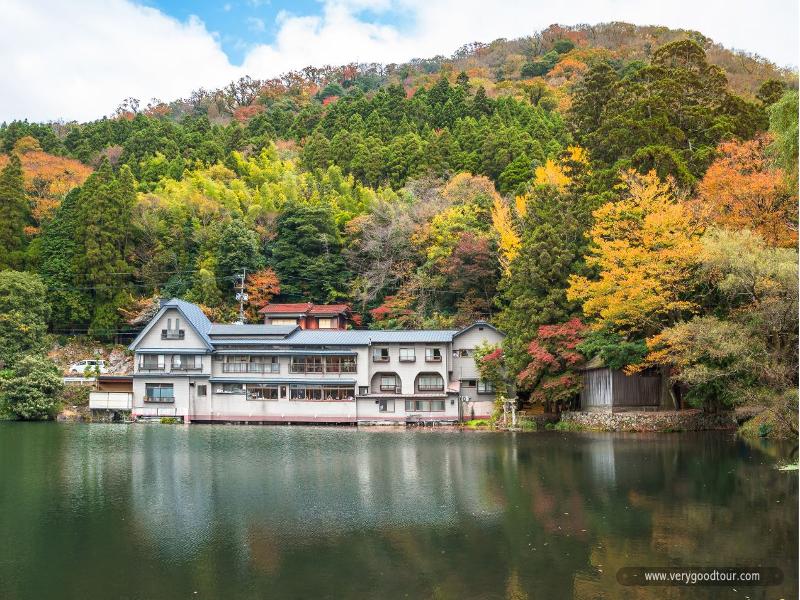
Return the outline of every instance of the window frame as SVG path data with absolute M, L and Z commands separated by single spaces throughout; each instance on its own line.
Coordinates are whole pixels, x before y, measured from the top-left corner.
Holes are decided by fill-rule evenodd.
M 145 394 L 144 401 L 147 403 L 169 403 L 174 404 L 175 400 L 174 391 L 174 384 L 172 383 L 156 382 L 158 383 L 145 383 Z M 171 395 L 165 396 L 160 391 L 158 395 L 152 395 L 152 389 L 167 390 L 171 391 Z

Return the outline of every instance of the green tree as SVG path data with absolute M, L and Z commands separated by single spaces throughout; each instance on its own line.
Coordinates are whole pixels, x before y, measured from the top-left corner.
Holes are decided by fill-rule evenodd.
M 285 206 L 276 223 L 277 236 L 272 246 L 272 263 L 281 283 L 281 295 L 293 300 L 307 300 L 315 302 L 325 302 L 341 298 L 345 295 L 348 272 L 342 253 L 342 241 L 329 206 L 290 202 Z
M 778 164 L 788 175 L 790 187 L 796 191 L 798 184 L 798 139 L 799 135 L 798 126 L 798 114 L 800 110 L 798 102 L 798 90 L 789 90 L 776 102 L 769 108 L 769 129 L 775 139 L 771 149 Z
M 215 242 L 216 271 L 217 275 L 227 282 L 226 289 L 233 289 L 237 276 L 245 269 L 250 273 L 254 273 L 264 266 L 264 259 L 260 249 L 260 242 L 257 234 L 246 226 L 241 220 L 235 219 L 222 226 L 219 237 Z
M 21 267 L 24 260 L 23 254 L 26 240 L 25 231 L 25 226 L 30 223 L 30 207 L 25 192 L 23 175 L 20 159 L 16 154 L 12 154 L 8 163 L 0 173 L 0 224 L 0 268 L 6 268 Z
M 45 356 L 37 355 L 26 355 L 19 360 L 11 371 L 0 377 L 0 408 L 18 419 L 25 420 L 42 420 L 55 418 L 60 406 L 59 395 L 63 388 L 62 376 L 57 366 Z
M 8 271 L 0 271 L 0 363 L 0 367 L 14 364 L 24 354 L 43 351 L 46 343 L 47 322 L 50 315 L 47 290 L 40 277 L 30 272 Z

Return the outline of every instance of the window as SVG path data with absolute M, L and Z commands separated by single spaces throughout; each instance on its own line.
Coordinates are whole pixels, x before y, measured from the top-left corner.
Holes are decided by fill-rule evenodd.
M 327 385 L 308 385 L 294 384 L 290 386 L 290 399 L 295 400 L 318 401 L 336 401 L 351 400 L 354 395 L 354 388 L 349 386 Z
M 197 386 L 197 396 L 199 397 L 203 397 L 207 396 L 207 385 L 203 384 Z
M 489 394 L 495 392 L 495 389 L 493 383 L 483 380 L 478 380 L 478 393 L 484 393 Z
M 415 348 L 405 348 L 401 347 L 399 350 L 399 360 L 402 362 L 415 362 Z
M 276 385 L 247 385 L 247 400 L 277 400 L 279 396 L 279 387 Z
M 465 379 L 467 380 L 462 380 L 461 385 L 462 383 L 462 387 L 475 388 L 478 382 L 474 379 Z
M 444 388 L 444 383 L 442 377 L 437 374 L 433 374 L 429 375 L 420 375 L 418 379 L 418 391 L 442 391 Z
M 379 412 L 388 412 L 392 413 L 396 410 L 394 407 L 395 403 L 394 399 L 380 399 L 379 402 Z
M 243 355 L 239 356 L 224 356 L 223 373 L 278 373 L 280 369 L 278 357 L 266 356 L 248 356 Z
M 325 318 L 319 317 L 321 318 L 317 318 L 317 324 L 319 329 L 332 329 L 336 328 L 337 324 L 337 319 L 331 318 Z
M 173 384 L 161 383 L 145 383 L 145 402 L 168 403 L 174 402 L 174 391 Z
M 180 329 L 180 319 L 178 318 L 175 319 L 174 328 L 173 325 L 173 321 L 170 317 L 167 320 L 167 325 L 166 329 L 162 329 L 161 334 L 161 339 L 184 339 L 185 333 L 184 331 Z
M 414 412 L 418 411 L 423 412 L 430 412 L 431 408 L 431 400 L 406 400 L 406 412 Z
M 177 370 L 185 370 L 202 369 L 202 355 L 181 355 L 177 354 L 172 356 L 172 369 Z
M 297 325 L 297 318 L 270 318 L 270 325 Z
M 445 400 L 432 400 L 430 404 L 430 412 L 443 412 L 445 409 Z
M 216 384 L 214 388 L 214 393 L 225 394 L 244 394 L 244 385 L 240 383 L 224 383 L 222 384 Z
M 145 354 L 140 356 L 140 368 L 148 370 L 164 370 L 165 356 L 162 354 Z
M 325 358 L 325 372 L 332 373 L 352 373 L 356 372 L 356 356 L 329 356 Z
M 358 391 L 359 389 L 358 394 L 361 396 L 368 395 L 369 393 L 369 387 L 367 386 L 359 386 Z
M 373 348 L 373 362 L 389 362 L 389 352 L 388 348 Z
M 428 362 L 441 362 L 442 358 L 441 353 L 441 348 L 425 348 L 425 360 Z
M 296 356 L 291 358 L 290 367 L 290 373 L 321 373 L 324 371 L 323 364 L 323 358 L 319 356 Z
M 399 387 L 396 375 L 382 375 L 380 378 L 380 392 L 388 392 L 399 393 Z
M 456 358 L 467 358 L 473 356 L 474 350 L 472 349 L 457 349 L 453 351 L 453 356 Z

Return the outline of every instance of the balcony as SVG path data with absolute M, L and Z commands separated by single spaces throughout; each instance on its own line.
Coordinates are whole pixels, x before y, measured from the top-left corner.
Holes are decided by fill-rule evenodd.
M 272 373 L 279 373 L 279 363 L 223 363 L 222 368 L 222 373 L 253 373 L 257 374 Z
M 133 396 L 132 392 L 107 392 L 91 391 L 89 397 L 89 408 L 95 410 L 131 410 L 133 400 Z
M 401 385 L 387 385 L 381 384 L 379 387 L 380 392 L 386 393 L 390 393 L 401 394 Z
M 417 389 L 420 392 L 429 392 L 436 391 L 440 392 L 444 391 L 444 383 L 440 384 L 418 384 Z
M 183 340 L 185 337 L 185 330 L 181 329 L 174 330 L 168 329 L 161 329 L 161 340 Z
M 313 373 L 324 373 L 324 368 L 322 364 L 294 363 L 290 363 L 289 370 L 290 373 L 298 374 Z

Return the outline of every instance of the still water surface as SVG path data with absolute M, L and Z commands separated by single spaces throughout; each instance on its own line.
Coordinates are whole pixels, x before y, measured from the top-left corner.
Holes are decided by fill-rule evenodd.
M 681 598 L 797 598 L 798 473 L 777 471 L 777 452 L 753 448 L 726 435 L 510 434 L 281 427 L 76 425 L 0 423 L 0 599 L 95 599 L 432 598 L 436 599 Z M 783 586 L 768 588 L 630 588 L 617 585 L 615 575 L 620 566 L 759 565 L 780 567 L 786 573 Z

